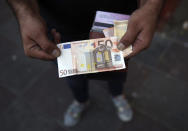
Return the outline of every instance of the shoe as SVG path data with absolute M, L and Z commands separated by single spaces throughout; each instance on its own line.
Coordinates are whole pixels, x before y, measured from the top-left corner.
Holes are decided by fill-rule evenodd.
M 112 98 L 112 100 L 117 110 L 118 116 L 120 120 L 124 122 L 128 122 L 132 120 L 133 114 L 133 112 L 128 102 L 124 97 L 125 96 L 122 95 Z
M 68 108 L 64 116 L 64 125 L 68 127 L 72 127 L 74 126 L 80 121 L 81 115 L 86 108 L 88 104 L 89 103 L 80 103 L 75 100 Z

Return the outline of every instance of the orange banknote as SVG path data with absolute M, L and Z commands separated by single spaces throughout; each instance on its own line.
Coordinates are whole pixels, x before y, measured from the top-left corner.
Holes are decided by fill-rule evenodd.
M 58 44 L 58 46 L 61 51 L 61 55 L 57 59 L 58 64 L 59 76 L 60 78 L 63 77 L 74 75 L 82 74 L 93 73 L 108 71 L 118 70 L 126 68 L 123 55 L 123 52 L 118 50 L 117 47 L 118 42 L 117 37 L 111 37 L 107 38 L 104 38 L 87 40 L 71 42 L 69 42 Z

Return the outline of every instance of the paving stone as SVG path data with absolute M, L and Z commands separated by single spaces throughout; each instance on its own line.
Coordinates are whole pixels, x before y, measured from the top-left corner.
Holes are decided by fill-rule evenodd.
M 47 120 L 43 118 L 44 119 L 39 118 L 37 119 L 31 119 L 24 121 L 24 123 L 22 127 L 21 125 L 20 131 L 66 131 L 65 129 L 58 125 L 56 121 L 47 121 Z
M 138 97 L 139 93 L 140 92 L 136 92 L 138 88 L 139 88 L 143 89 L 142 88 L 146 80 L 150 77 L 150 72 L 151 74 L 152 70 L 146 66 L 136 61 L 138 60 L 135 59 L 131 59 L 129 62 L 129 69 L 128 73 L 127 82 L 126 81 L 124 91 L 127 97 L 130 101 L 136 97 Z
M 188 42 L 188 36 L 187 38 L 188 32 L 188 31 L 183 29 L 183 27 L 182 27 L 184 22 L 188 20 L 188 15 L 185 13 L 183 12 L 187 12 L 187 7 L 188 1 L 184 0 L 181 0 L 180 4 L 178 5 L 176 10 L 175 11 L 173 15 L 168 21 L 163 30 L 163 31 L 168 37 L 177 41 Z
M 160 123 L 164 123 L 167 127 L 171 127 L 172 129 L 176 129 L 180 130 L 185 131 L 188 129 L 187 123 L 188 119 L 188 111 L 187 113 L 188 108 L 187 104 L 188 88 L 187 90 L 188 85 L 164 73 L 156 71 L 153 71 L 149 78 L 143 87 L 141 88 L 134 89 L 135 92 L 138 92 L 138 97 L 136 97 L 132 103 L 136 109 L 143 111 L 148 115 L 149 115 L 153 118 L 157 119 Z
M 32 112 L 31 108 L 25 103 L 15 103 L 17 104 L 13 104 L 15 105 L 11 107 L 13 108 L 10 108 L 7 112 L 2 115 L 4 116 L 1 116 L 0 121 L 1 123 L 0 128 L 3 130 L 9 131 L 10 130 L 14 130 L 19 131 L 20 128 L 22 124 L 25 120 L 26 119 L 30 119 L 38 117 L 36 116 L 38 115 L 33 112 Z
M 187 71 L 188 64 L 188 60 L 186 56 L 188 56 L 188 48 L 187 44 L 177 43 L 173 43 L 166 52 L 161 58 L 159 63 L 158 66 L 159 69 L 172 75 L 175 77 L 176 77 L 183 80 L 188 81 L 188 69 Z
M 172 40 L 177 41 L 179 41 L 183 43 L 188 43 L 188 39 L 187 34 L 188 36 L 188 31 L 184 29 L 183 28 L 183 24 L 186 20 L 186 19 L 182 21 L 180 22 L 182 23 L 173 23 L 166 25 L 164 29 L 163 28 L 163 33 L 164 35 Z M 173 26 L 176 25 L 176 27 Z
M 21 46 L 22 46 L 21 38 L 20 33 L 17 22 L 15 18 L 13 18 L 6 23 L 2 24 L 4 26 L 0 27 L 1 29 L 0 36 L 4 36 L 5 37 L 11 41 Z
M 5 23 L 10 20 L 13 16 L 13 14 L 8 5 L 6 1 L 7 0 L 1 0 L 0 3 L 0 10 L 1 8 L 0 17 L 1 15 L 0 20 L 0 29 L 4 24 Z
M 16 95 L 11 92 L 6 88 L 4 88 L 4 87 L 0 85 L 0 114 L 3 114 L 8 108 L 14 100 L 16 97 Z
M 24 93 L 23 98 L 31 105 L 33 109 L 39 111 L 41 115 L 42 116 L 48 119 L 61 119 L 65 110 L 65 106 L 66 108 L 72 101 L 72 96 L 64 80 L 58 78 L 57 75 L 57 67 L 53 67 L 55 68 L 48 68 L 50 69 L 37 79 L 39 80 L 31 87 L 31 88 Z
M 29 104 L 24 102 L 21 100 L 22 101 L 17 101 L 9 110 L 0 117 L 0 129 L 4 131 L 13 131 L 11 130 L 18 131 L 53 131 L 65 131 L 62 127 L 58 126 L 58 124 L 54 121 L 51 120 L 51 121 L 45 119 L 41 117 L 39 113 L 34 111 Z
M 173 17 L 176 19 L 173 19 L 177 22 L 175 23 L 181 23 L 182 21 L 183 20 L 188 19 L 188 15 L 184 12 L 187 12 L 188 8 L 187 9 L 188 1 L 186 0 L 181 0 L 181 1 L 174 13 Z
M 32 84 L 32 81 L 36 79 L 39 75 L 49 67 L 51 62 L 45 62 L 38 60 L 36 60 L 26 57 L 21 46 L 13 42 L 9 41 L 10 40 L 4 37 L 0 37 L 0 40 L 2 44 L 0 44 L 0 48 L 4 50 L 0 52 L 0 60 L 1 58 L 0 66 L 0 70 L 1 74 L 0 81 L 3 86 L 4 84 L 6 88 L 11 88 L 14 92 L 19 94 L 20 92 L 21 94 L 23 88 L 24 90 L 27 86 L 28 85 Z
M 3 0 L 1 5 L 1 9 L 0 16 L 1 16 L 0 21 L 0 27 L 1 31 L 0 33 L 0 37 L 5 37 L 11 41 L 20 45 L 21 45 L 21 40 L 19 28 L 18 23 L 15 16 L 14 15 L 10 8 L 5 1 L 6 0 Z
M 160 123 L 159 123 L 154 120 L 153 120 L 150 118 L 138 112 L 135 112 L 134 117 L 134 118 L 131 122 L 127 123 L 122 123 L 121 128 L 117 131 L 139 131 L 137 130 L 144 131 L 170 131 L 170 129 L 169 129 Z

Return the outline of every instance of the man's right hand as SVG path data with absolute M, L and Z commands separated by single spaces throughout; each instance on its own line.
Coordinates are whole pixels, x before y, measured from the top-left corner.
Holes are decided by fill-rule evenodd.
M 20 29 L 22 38 L 23 45 L 25 54 L 30 57 L 45 60 L 52 60 L 56 58 L 60 55 L 60 51 L 58 47 L 56 46 L 54 42 L 50 41 L 47 36 L 47 30 L 46 25 L 43 19 L 39 16 L 38 17 L 34 16 L 27 16 L 23 19 L 25 20 L 19 20 L 20 25 Z M 55 37 L 59 35 L 57 32 L 53 31 L 51 32 L 54 32 L 53 36 Z
M 54 44 L 56 43 L 57 45 L 57 41 L 60 41 L 60 34 L 55 31 L 57 30 L 52 30 L 52 34 L 56 42 L 54 43 L 55 42 L 50 41 L 47 36 L 47 30 L 46 25 L 43 19 L 40 15 L 40 11 L 37 0 L 7 0 L 8 3 L 13 10 L 16 15 L 18 21 L 20 26 L 20 31 L 21 33 L 24 50 L 26 55 L 30 57 L 45 60 L 52 60 L 58 57 L 61 53 L 57 46 Z

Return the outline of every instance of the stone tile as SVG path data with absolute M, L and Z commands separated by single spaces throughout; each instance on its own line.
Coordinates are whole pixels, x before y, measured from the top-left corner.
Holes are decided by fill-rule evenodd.
M 8 108 L 14 100 L 16 97 L 16 95 L 11 92 L 6 88 L 4 88 L 4 87 L 0 85 L 0 114 L 3 114 Z
M 8 5 L 6 1 L 5 3 L 6 0 L 1 0 L 0 6 L 1 10 L 0 15 L 1 16 L 0 21 L 0 30 L 1 28 L 0 34 L 0 38 L 4 37 L 5 38 L 9 41 L 7 41 L 3 41 L 2 43 L 8 46 L 11 46 L 8 44 L 6 44 L 10 41 L 11 42 L 15 44 L 16 42 L 16 46 L 22 46 L 21 41 L 20 33 L 19 30 L 18 23 L 15 16 L 14 15 L 12 11 Z
M 188 36 L 187 38 L 188 34 L 188 31 L 182 30 L 180 30 L 179 33 L 174 35 L 175 36 L 175 40 L 176 39 L 183 42 L 187 44 L 188 42 Z M 183 24 L 183 23 L 182 22 L 182 24 Z
M 181 23 L 182 20 L 188 19 L 188 15 L 184 12 L 187 12 L 188 11 L 187 4 L 188 6 L 188 1 L 186 0 L 181 0 L 181 1 L 174 13 L 173 17 L 175 18 L 176 22 L 177 23 Z
M 139 92 L 136 92 L 138 88 L 139 88 L 143 89 L 142 88 L 146 80 L 150 77 L 150 72 L 151 74 L 152 70 L 146 66 L 140 63 L 136 60 L 135 59 L 131 59 L 129 62 L 129 67 L 127 81 L 125 84 L 125 88 L 124 89 L 125 93 L 129 100 L 131 100 L 135 98 L 136 97 L 138 97 Z
M 163 34 L 167 35 L 165 36 L 172 40 L 177 41 L 183 42 L 186 43 L 188 42 L 188 36 L 187 38 L 188 32 L 188 31 L 183 29 L 183 23 L 187 20 L 185 19 L 178 23 L 169 23 L 168 26 L 167 24 L 163 30 Z
M 37 119 L 29 119 L 25 121 L 24 120 L 23 127 L 22 125 L 19 131 L 66 131 L 66 130 L 58 125 L 56 121 L 47 121 L 46 119 L 42 118 L 43 119 L 39 118 Z
M 187 113 L 188 108 L 187 104 L 188 88 L 187 90 L 188 84 L 184 83 L 183 82 L 173 78 L 166 74 L 161 72 L 153 71 L 153 72 L 148 79 L 143 87 L 135 89 L 136 92 L 138 92 L 138 97 L 136 97 L 132 103 L 135 108 L 144 112 L 148 115 L 162 123 L 167 126 L 173 129 L 175 129 L 185 131 L 188 129 L 187 123 L 188 119 L 188 111 Z
M 157 64 L 159 60 L 161 55 L 162 55 L 166 48 L 168 48 L 172 41 L 168 39 L 165 37 L 163 37 L 157 33 L 156 33 L 153 39 L 150 47 L 148 47 L 150 48 L 142 52 L 138 55 L 133 58 L 135 59 L 151 66 L 154 66 L 154 68 Z
M 134 118 L 131 122 L 127 123 L 122 123 L 121 128 L 117 131 L 139 131 L 137 130 L 144 131 L 170 131 L 170 129 L 169 129 L 160 123 L 159 123 L 144 115 L 138 112 L 135 112 L 134 117 Z
M 51 62 L 45 62 L 38 60 L 36 60 L 26 57 L 23 51 L 23 50 L 22 46 L 10 41 L 6 38 L 4 37 L 0 37 L 0 40 L 2 44 L 0 44 L 0 48 L 3 49 L 0 53 L 0 60 L 1 58 L 0 66 L 0 70 L 1 74 L 0 81 L 3 86 L 4 84 L 6 88 L 10 88 L 11 89 L 16 93 L 21 93 L 27 86 L 31 85 L 34 80 L 44 71 L 49 67 Z
M 5 37 L 1 36 L 0 39 L 1 43 L 0 45 L 0 49 L 4 49 L 0 52 L 0 57 L 1 61 L 0 65 L 3 66 L 1 65 L 5 63 L 11 61 L 12 63 L 9 64 L 13 64 L 13 61 L 14 62 L 18 59 L 16 59 L 18 55 L 23 56 L 24 56 L 24 53 L 23 48 L 21 44 L 16 44 L 15 42 L 9 41 L 11 40 Z
M 17 21 L 15 17 L 10 17 L 9 20 L 8 20 L 4 23 L 1 24 L 0 29 L 1 29 L 0 36 L 3 37 L 7 38 L 7 39 L 15 44 L 16 43 L 18 45 L 22 46 L 20 33 Z
M 0 121 L 1 123 L 0 128 L 3 130 L 9 131 L 10 130 L 14 130 L 19 131 L 20 127 L 21 127 L 23 122 L 27 119 L 37 118 L 37 114 L 34 113 L 28 105 L 29 104 L 23 103 L 17 103 L 13 105 L 12 104 L 12 108 L 10 108 L 7 112 L 2 115 L 4 116 L 1 116 Z
M 14 18 L 13 13 L 7 3 L 6 0 L 1 0 L 0 3 L 0 10 L 1 8 L 0 17 L 1 15 L 0 20 L 0 28 L 3 27 L 3 24 L 10 20 L 13 16 Z
M 1 16 L 0 19 L 0 29 L 1 29 L 0 33 L 0 37 L 3 36 L 7 38 L 8 40 L 21 45 L 21 40 L 19 30 L 18 23 L 15 16 L 14 15 L 12 11 L 8 5 L 6 1 L 7 0 L 1 0 L 0 7 L 1 10 L 0 15 Z
M 39 113 L 34 111 L 29 104 L 22 101 L 17 101 L 7 112 L 0 117 L 0 129 L 6 131 L 13 131 L 11 130 L 18 131 L 53 131 L 65 131 L 62 127 L 58 126 L 57 122 L 52 120 L 49 121 L 49 120 L 42 118 L 40 114 Z
M 48 119 L 61 119 L 66 108 L 72 101 L 72 96 L 67 86 L 67 85 L 63 79 L 59 79 L 57 75 L 57 68 L 55 67 L 53 68 L 49 68 L 49 70 L 47 72 L 43 73 L 43 75 L 39 77 L 36 83 L 29 89 L 24 93 L 23 98 L 32 106 L 33 110 L 37 110 L 41 115 L 42 116 Z
M 187 81 L 188 81 L 188 69 L 187 71 L 188 63 L 188 58 L 187 60 L 188 52 L 188 44 L 177 43 L 173 43 L 169 48 L 166 53 L 162 56 L 159 63 L 158 62 L 158 67 L 159 69 L 172 75 L 177 78 Z
M 188 3 L 188 1 L 184 0 L 181 0 L 181 1 L 177 8 L 173 14 L 173 15 L 168 21 L 163 30 L 164 33 L 170 38 L 175 40 L 184 42 L 188 42 L 188 36 L 187 38 L 188 32 L 188 31 L 184 30 L 183 27 L 182 28 L 184 22 L 188 20 L 188 15 L 185 13 L 183 13 L 188 11 L 187 5 Z

